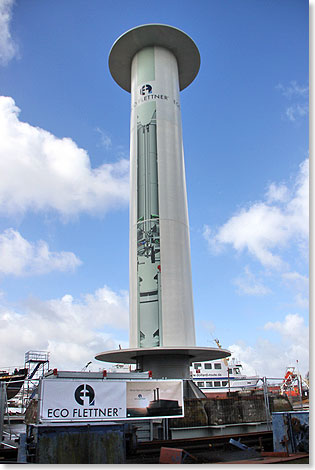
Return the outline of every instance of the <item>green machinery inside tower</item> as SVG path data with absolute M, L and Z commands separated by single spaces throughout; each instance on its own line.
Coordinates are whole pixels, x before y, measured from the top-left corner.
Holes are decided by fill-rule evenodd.
M 139 334 L 138 341 L 139 347 L 152 347 L 161 346 L 161 276 L 160 253 L 160 237 L 159 214 L 157 149 L 156 116 L 156 111 L 154 111 L 150 123 L 143 125 L 138 121 L 137 132 L 137 255 L 138 295 L 138 310 Z

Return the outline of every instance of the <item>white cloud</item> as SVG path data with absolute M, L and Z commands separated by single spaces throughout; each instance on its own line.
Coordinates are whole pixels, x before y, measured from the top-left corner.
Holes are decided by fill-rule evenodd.
M 97 127 L 95 130 L 99 133 L 100 137 L 100 142 L 101 146 L 108 150 L 112 147 L 112 141 L 109 135 L 107 134 L 101 129 Z
M 305 326 L 303 318 L 297 314 L 288 314 L 283 322 L 278 321 L 274 322 L 267 322 L 264 326 L 264 330 L 272 330 L 277 332 L 290 341 L 295 342 L 299 344 L 305 344 L 307 351 L 308 349 L 308 328 Z
M 288 243 L 305 243 L 308 238 L 308 187 L 309 163 L 306 159 L 300 166 L 299 173 L 296 179 L 295 187 L 285 202 L 279 202 L 287 191 L 283 187 L 276 198 L 276 185 L 270 185 L 266 201 L 258 202 L 232 216 L 228 221 L 215 232 L 205 225 L 204 236 L 210 248 L 219 249 L 226 245 L 232 245 L 237 252 L 247 251 L 263 265 L 267 267 L 281 268 L 285 266 L 280 254 L 282 248 L 288 247 Z
M 14 0 L 0 0 L 0 65 L 7 65 L 10 60 L 18 54 L 18 48 L 16 44 L 13 40 L 11 36 L 10 29 L 10 24 L 12 17 L 12 11 Z
M 279 208 L 266 206 L 264 203 L 257 203 L 248 209 L 244 209 L 225 223 L 211 239 L 211 244 L 219 247 L 230 243 L 237 252 L 247 250 L 263 264 L 274 267 L 278 267 L 282 264 L 280 257 L 271 251 L 275 246 L 283 244 L 287 237 L 287 234 L 284 216 Z
M 308 104 L 304 103 L 305 104 L 301 104 L 297 103 L 287 108 L 285 114 L 288 119 L 292 122 L 296 122 L 298 118 L 308 115 L 309 109 Z
M 308 239 L 309 229 L 309 161 L 307 158 L 300 166 L 300 170 L 295 183 L 295 192 L 292 198 L 289 202 L 287 206 L 286 216 L 288 217 L 291 232 L 299 236 L 299 235 L 304 239 Z
M 111 328 L 123 330 L 128 329 L 128 292 L 122 292 L 116 293 L 106 286 L 91 294 L 87 294 L 80 300 L 76 300 L 70 295 L 66 295 L 61 298 L 44 301 L 34 298 L 25 301 L 23 308 L 27 313 L 22 314 L 7 308 L 4 306 L 0 307 L 0 322 L 1 338 L 0 347 L 1 367 L 6 366 L 23 364 L 25 352 L 29 350 L 48 350 L 51 354 L 51 368 L 81 370 L 90 359 L 94 362 L 94 371 L 102 367 L 102 362 L 93 361 L 96 354 L 105 350 L 118 348 L 118 343 L 125 344 L 110 333 Z M 13 347 L 11 341 L 15 338 Z
M 73 270 L 83 263 L 71 252 L 51 252 L 47 243 L 41 240 L 35 243 L 31 243 L 21 236 L 19 232 L 11 228 L 4 231 L 0 236 L 0 273 L 7 275 L 11 275 L 20 276 L 28 274 L 41 274 L 53 271 L 62 271 Z
M 308 296 L 304 296 L 300 293 L 297 293 L 295 296 L 295 303 L 299 308 L 304 309 L 308 309 L 309 307 L 309 301 Z
M 60 139 L 45 130 L 20 121 L 18 116 L 20 111 L 11 97 L 0 97 L 0 170 L 1 174 L 0 189 L 0 212 L 6 214 L 23 213 L 28 210 L 37 211 L 54 210 L 65 216 L 71 216 L 82 212 L 95 213 L 103 213 L 111 208 L 126 205 L 129 199 L 129 163 L 125 158 L 113 164 L 104 164 L 92 170 L 89 157 L 86 151 L 78 147 L 74 141 L 69 138 Z
M 246 345 L 244 341 L 241 340 L 236 343 L 231 345 L 227 348 L 232 354 L 232 356 L 241 362 L 242 366 L 242 372 L 245 374 L 250 376 L 255 375 L 261 375 L 259 369 L 256 369 L 261 365 L 257 357 L 256 357 L 254 349 L 250 346 Z
M 284 184 L 280 184 L 278 185 L 274 183 L 271 183 L 269 187 L 266 195 L 268 204 L 269 203 L 276 202 L 283 202 L 287 201 L 289 195 L 289 191 L 286 185 Z
M 282 277 L 286 280 L 296 283 L 299 286 L 303 288 L 308 286 L 308 277 L 296 272 L 286 272 L 288 273 L 283 273 Z
M 290 99 L 296 96 L 301 97 L 306 97 L 308 96 L 309 88 L 308 86 L 303 86 L 299 85 L 296 81 L 291 81 L 289 85 L 286 86 L 282 84 L 281 83 L 276 86 L 276 89 L 278 89 L 282 92 L 283 96 L 284 96 Z
M 238 294 L 253 295 L 260 296 L 268 294 L 271 292 L 269 288 L 265 286 L 261 280 L 257 279 L 257 277 L 253 274 L 247 265 L 244 269 L 244 275 L 234 279 L 233 283 L 238 287 Z
M 264 331 L 275 331 L 278 335 L 278 340 L 274 341 L 261 337 L 257 340 L 254 346 L 247 345 L 243 340 L 229 346 L 228 349 L 232 352 L 234 357 L 238 358 L 242 362 L 245 374 L 252 375 L 257 374 L 262 377 L 264 376 L 271 377 L 283 377 L 287 367 L 297 367 L 297 361 L 303 377 L 309 369 L 309 349 L 308 338 L 309 330 L 302 317 L 296 314 L 288 314 L 282 322 L 278 321 L 274 322 L 267 322 L 264 327 Z
M 295 293 L 295 305 L 302 309 L 306 309 L 309 307 L 309 303 L 308 299 L 309 295 L 309 282 L 308 277 L 301 274 L 297 272 L 287 272 L 282 274 L 282 278 L 284 282 L 291 291 Z
M 212 253 L 216 254 L 220 254 L 222 252 L 223 248 L 223 244 L 221 244 L 217 243 L 215 236 L 214 230 L 211 229 L 208 225 L 204 225 L 202 234 L 204 239 L 205 239 Z
M 309 87 L 307 86 L 300 85 L 295 81 L 291 81 L 289 85 L 277 84 L 276 89 L 280 90 L 283 96 L 288 99 L 292 104 L 286 108 L 284 116 L 287 119 L 292 122 L 296 122 L 301 118 L 308 115 L 309 109 L 308 101 Z

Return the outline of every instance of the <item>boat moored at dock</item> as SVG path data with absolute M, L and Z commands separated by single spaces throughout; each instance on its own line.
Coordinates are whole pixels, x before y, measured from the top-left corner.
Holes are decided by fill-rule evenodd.
M 220 395 L 225 394 L 228 392 L 235 392 L 247 390 L 255 390 L 260 380 L 260 376 L 247 376 L 242 371 L 242 364 L 233 357 L 229 361 L 225 360 L 198 362 L 193 363 L 190 369 L 191 375 L 194 382 L 206 396 L 215 394 Z

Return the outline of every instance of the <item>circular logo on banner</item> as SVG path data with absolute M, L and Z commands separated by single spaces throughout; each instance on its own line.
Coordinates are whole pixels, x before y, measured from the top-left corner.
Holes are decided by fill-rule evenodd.
M 80 405 L 85 406 L 93 406 L 95 402 L 95 394 L 94 390 L 90 385 L 86 384 L 81 384 L 83 385 L 78 386 L 74 394 L 76 402 Z

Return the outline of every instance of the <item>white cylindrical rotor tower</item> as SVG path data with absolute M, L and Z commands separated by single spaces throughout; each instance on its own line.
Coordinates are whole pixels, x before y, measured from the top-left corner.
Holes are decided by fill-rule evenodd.
M 130 347 L 179 346 L 195 346 L 195 337 L 191 273 L 189 231 L 182 135 L 179 88 L 178 67 L 175 55 L 168 49 L 158 46 L 142 48 L 133 58 L 131 69 L 131 150 L 130 154 L 131 176 L 130 251 Z
M 188 215 L 179 92 L 189 85 L 197 75 L 200 65 L 199 51 L 190 37 L 176 28 L 167 25 L 149 24 L 129 30 L 114 43 L 109 58 L 110 72 L 117 83 L 131 94 L 130 157 L 131 192 L 130 211 L 130 349 L 99 353 L 96 358 L 103 361 L 137 363 L 139 370 L 152 370 L 155 377 L 189 377 L 189 364 L 193 361 L 216 359 L 231 355 L 228 351 L 220 349 L 195 347 L 195 338 Z

